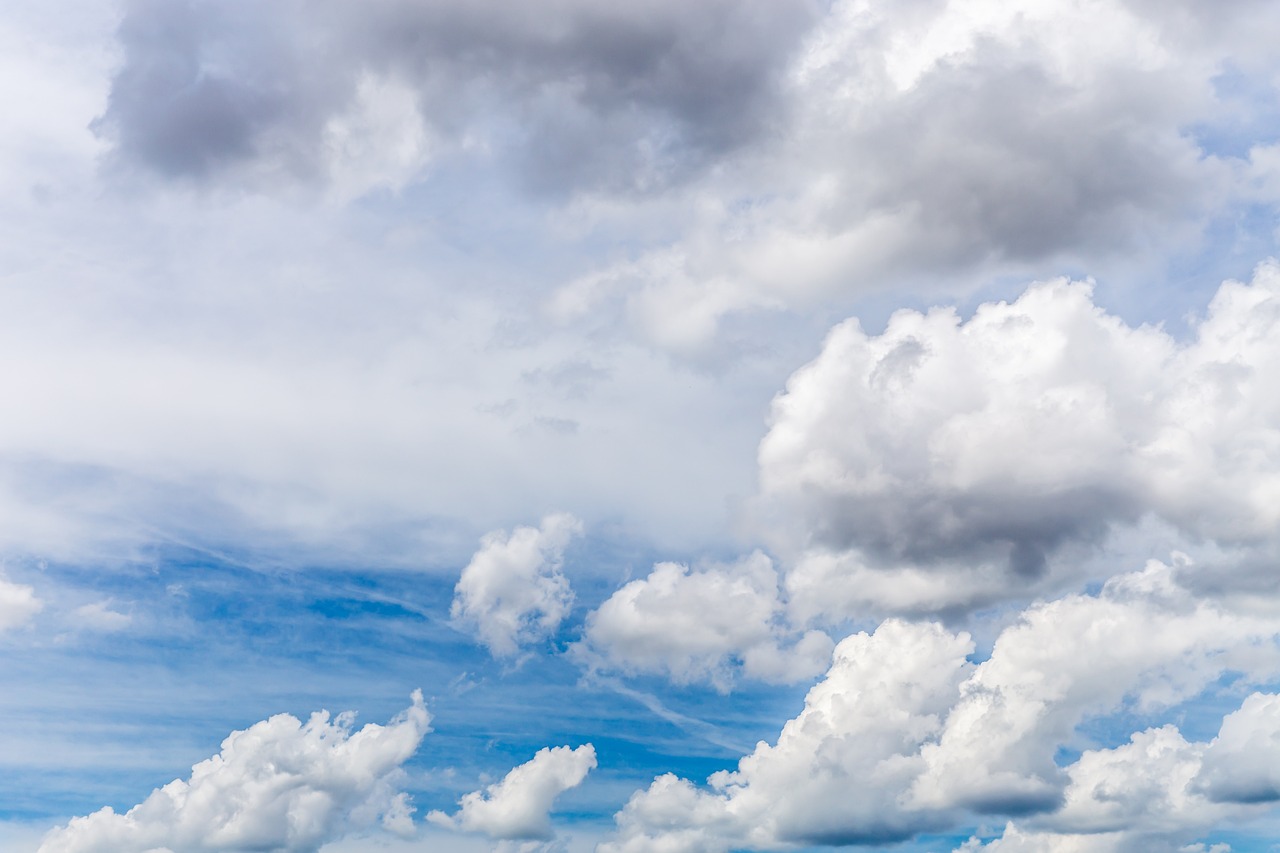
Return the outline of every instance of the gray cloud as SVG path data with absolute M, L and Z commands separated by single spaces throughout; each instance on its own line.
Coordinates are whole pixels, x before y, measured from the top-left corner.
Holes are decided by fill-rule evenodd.
M 131 5 L 119 30 L 125 61 L 113 80 L 108 108 L 97 126 L 114 141 L 121 160 L 169 176 L 208 178 L 234 170 L 310 176 L 326 167 L 326 128 L 352 111 L 361 81 L 386 78 L 413 91 L 422 119 L 438 138 L 478 146 L 508 158 L 526 187 L 555 194 L 580 188 L 642 190 L 686 180 L 720 157 L 766 134 L 780 120 L 779 77 L 787 58 L 815 17 L 814 4 L 800 0 L 785 3 L 727 0 L 692 5 L 668 2 L 636 7 L 571 1 L 525 6 L 500 3 L 382 2 L 357 6 L 334 2 L 272 4 L 138 1 Z
M 1013 303 L 986 303 L 966 322 L 947 309 L 895 314 L 882 336 L 867 336 L 854 320 L 835 328 L 819 358 L 796 373 L 774 404 L 771 428 L 760 447 L 761 495 L 756 505 L 783 551 L 795 555 L 785 583 L 798 614 L 850 615 L 867 606 L 916 612 L 977 605 L 1001 597 L 1034 594 L 1064 548 L 1095 545 L 1113 530 L 1152 515 L 1189 537 L 1266 554 L 1274 537 L 1276 464 L 1265 452 L 1280 429 L 1280 415 L 1262 378 L 1271 374 L 1280 354 L 1274 344 L 1280 294 L 1280 267 L 1262 265 L 1252 284 L 1226 282 L 1188 343 L 1179 343 L 1161 329 L 1129 326 L 1093 305 L 1090 286 L 1061 281 L 1034 286 Z

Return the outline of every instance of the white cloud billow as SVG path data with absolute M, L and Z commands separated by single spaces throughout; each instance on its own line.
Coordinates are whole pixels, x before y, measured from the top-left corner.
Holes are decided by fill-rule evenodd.
M 34 588 L 30 586 L 11 582 L 0 576 L 0 632 L 16 628 L 28 623 L 33 617 L 43 609 L 43 603 L 35 594 Z
M 561 571 L 564 552 L 571 540 L 582 533 L 582 523 L 570 514 L 558 513 L 544 517 L 539 528 L 520 526 L 508 533 L 497 531 L 487 534 L 457 583 L 451 613 L 454 619 L 473 628 L 478 638 L 497 657 L 512 657 L 526 644 L 538 641 L 554 633 L 572 605 L 573 594 L 568 580 Z
M 451 816 L 439 811 L 428 813 L 427 819 L 436 824 L 461 831 L 481 833 L 493 839 L 508 840 L 548 840 L 553 836 L 549 813 L 556 799 L 564 792 L 581 784 L 589 772 L 597 766 L 596 752 L 590 743 L 573 749 L 565 746 L 540 749 L 531 760 L 512 769 L 500 782 L 462 796 L 459 810 Z
M 1066 769 L 1054 763 L 1059 748 L 1071 742 L 1080 723 L 1122 710 L 1152 716 L 1202 692 L 1227 670 L 1241 674 L 1240 685 L 1268 683 L 1280 674 L 1280 617 L 1270 610 L 1203 600 L 1176 583 L 1176 567 L 1153 562 L 1146 569 L 1111 579 L 1097 595 L 1075 595 L 1033 606 L 999 635 L 987 661 L 971 663 L 974 644 L 966 634 L 953 634 L 937 624 L 887 620 L 872 634 L 858 633 L 839 643 L 827 678 L 809 691 L 802 713 L 784 726 L 775 745 L 761 744 L 731 772 L 716 773 L 704 789 L 668 774 L 637 794 L 617 816 L 619 834 L 602 852 L 770 850 L 792 844 L 890 844 L 926 831 L 954 829 L 973 814 L 1024 815 L 1033 829 L 1061 834 L 1114 830 L 1149 839 L 1158 835 L 1190 841 L 1225 817 L 1253 814 L 1280 801 L 1270 763 L 1277 747 L 1274 697 L 1256 695 L 1225 720 L 1218 740 L 1189 750 L 1171 727 L 1143 732 L 1116 749 L 1088 752 Z M 1247 747 L 1254 750 L 1235 789 L 1216 768 L 1234 766 Z M 1121 803 L 1106 792 L 1127 778 L 1132 797 Z M 1181 802 L 1190 810 L 1180 823 L 1167 820 Z
M 1228 821 L 1240 821 L 1274 812 L 1280 797 L 1280 695 L 1256 693 L 1246 696 L 1240 708 L 1224 717 L 1218 735 L 1209 742 L 1187 742 L 1175 725 L 1166 725 L 1133 734 L 1129 742 L 1110 749 L 1087 750 L 1067 770 L 1070 780 L 1058 811 L 1009 824 L 1000 837 L 984 845 L 974 839 L 959 849 L 966 851 L 1016 851 L 1134 853 L 1156 849 L 1211 851 L 1221 848 L 1186 844 L 1186 840 Z
M 785 627 L 777 577 L 770 558 L 758 551 L 732 564 L 704 566 L 695 571 L 676 563 L 658 563 L 646 578 L 626 583 L 588 617 L 583 641 L 575 650 L 593 668 L 617 668 L 628 672 L 665 673 L 679 683 L 707 680 L 723 692 L 729 689 L 736 673 L 776 683 L 791 683 L 808 680 L 823 672 L 829 664 L 833 642 L 821 631 L 810 631 L 797 638 Z
M 1280 265 L 1261 265 L 1252 283 L 1225 282 L 1185 344 L 1153 326 L 1132 327 L 1093 304 L 1090 285 L 1062 280 L 1032 285 L 1017 301 L 984 304 L 965 322 L 951 309 L 897 312 L 881 335 L 867 335 L 853 319 L 834 328 L 818 358 L 794 374 L 774 404 L 771 427 L 759 450 L 761 489 L 756 508 L 790 567 L 785 580 L 793 614 L 802 619 L 872 612 L 926 612 L 977 606 L 1006 596 L 1023 597 L 1065 571 L 1055 556 L 1098 543 L 1118 527 L 1152 516 L 1190 538 L 1243 548 L 1276 541 L 1280 515 L 1280 402 L 1270 379 L 1280 372 Z
M 411 809 L 406 795 L 398 790 L 402 764 L 412 755 L 431 726 L 420 690 L 413 693 L 413 705 L 385 726 L 369 724 L 352 733 L 353 715 L 343 714 L 332 720 L 326 712 L 317 712 L 305 723 L 283 713 L 227 737 L 220 753 L 194 766 L 190 778 L 171 782 L 122 815 L 107 807 L 48 833 L 38 853 L 234 853 L 245 850 L 270 850 L 282 853 L 312 853 L 350 828 L 380 823 L 394 833 L 412 830 Z

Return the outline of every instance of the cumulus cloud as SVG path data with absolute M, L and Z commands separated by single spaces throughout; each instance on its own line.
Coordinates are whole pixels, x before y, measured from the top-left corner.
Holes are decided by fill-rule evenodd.
M 1053 759 L 1054 745 L 1066 742 L 1080 721 L 1104 714 L 1127 700 L 1139 713 L 1150 713 L 1197 695 L 1227 669 L 1249 674 L 1256 680 L 1274 676 L 1280 666 L 1280 621 L 1274 613 L 1253 614 L 1198 597 L 1174 581 L 1175 568 L 1153 561 L 1142 571 L 1109 580 L 1098 596 L 1073 596 L 1033 606 L 999 636 L 990 656 L 964 684 L 936 742 L 921 748 L 927 769 L 912 784 L 914 801 L 939 805 L 961 804 L 978 811 L 1008 814 L 1051 809 L 1061 802 L 1064 778 Z
M 1174 724 L 1134 733 L 1128 743 L 1109 749 L 1086 750 L 1066 771 L 1070 779 L 1058 811 L 1009 824 L 998 838 L 984 844 L 974 839 L 959 848 L 964 851 L 1075 851 L 1096 850 L 1130 853 L 1159 849 L 1207 852 L 1219 848 L 1187 843 L 1219 824 L 1255 818 L 1274 810 L 1280 796 L 1275 768 L 1280 757 L 1280 696 L 1257 693 L 1247 696 L 1240 708 L 1224 718 L 1217 736 L 1207 743 L 1188 742 Z
M 13 583 L 0 576 L 0 632 L 23 626 L 43 608 L 43 603 L 35 594 L 34 588 L 26 585 Z
M 1151 717 L 1201 693 L 1227 671 L 1241 675 L 1241 684 L 1267 683 L 1280 672 L 1280 619 L 1203 600 L 1176 583 L 1174 567 L 1154 562 L 1141 571 L 1115 577 L 1097 595 L 1077 595 L 1034 605 L 999 635 L 987 660 L 974 664 L 972 639 L 934 624 L 887 620 L 873 634 L 858 633 L 839 643 L 826 678 L 809 692 L 802 713 L 785 725 L 774 745 L 762 743 L 731 772 L 714 773 L 705 789 L 668 774 L 634 796 L 617 816 L 619 834 L 603 851 L 772 849 L 794 844 L 888 844 L 925 832 L 955 828 L 976 813 L 1024 817 L 1032 831 L 1066 835 L 1111 832 L 1179 835 L 1185 842 L 1251 803 L 1276 799 L 1269 761 L 1274 745 L 1273 697 L 1258 694 L 1225 721 L 1213 744 L 1188 746 L 1172 726 L 1143 731 L 1122 747 L 1085 752 L 1072 766 L 1060 767 L 1054 759 L 1086 720 L 1108 719 L 1118 711 Z M 1258 748 L 1237 789 L 1223 789 L 1213 767 L 1231 765 L 1246 743 Z M 1202 758 L 1217 751 L 1223 756 L 1215 766 Z M 1179 824 L 1169 822 L 1180 809 L 1186 814 Z
M 540 749 L 531 760 L 512 769 L 502 780 L 479 791 L 469 793 L 461 797 L 459 810 L 451 816 L 439 811 L 430 812 L 426 819 L 439 825 L 467 832 L 483 833 L 491 838 L 511 841 L 526 840 L 550 840 L 553 834 L 549 814 L 556 798 L 566 791 L 580 785 L 590 771 L 597 766 L 596 753 L 591 743 L 574 749 L 567 746 Z
M 1170 15 L 1167 7 L 1141 3 L 1060 1 L 1030 3 L 944 2 L 922 4 L 847 0 L 831 4 L 789 66 L 784 93 L 794 117 L 784 137 L 739 164 L 725 164 L 723 180 L 700 185 L 680 239 L 565 288 L 553 304 L 580 302 L 588 280 L 593 304 L 621 300 L 630 319 L 654 343 L 681 351 L 715 341 L 725 316 L 802 305 L 910 281 L 925 289 L 966 278 L 972 270 L 1014 272 L 1045 263 L 1110 258 L 1136 247 L 1193 240 L 1216 210 L 1267 194 L 1267 157 L 1241 156 L 1240 151 L 1273 143 L 1269 131 L 1235 122 L 1230 115 L 1253 107 L 1235 104 L 1221 77 L 1237 56 L 1253 55 L 1244 78 L 1274 99 L 1274 63 L 1256 52 L 1280 23 L 1243 3 L 1224 10 L 1217 27 L 1185 24 L 1204 12 Z
M 385 726 L 369 724 L 352 733 L 353 714 L 343 714 L 332 720 L 327 712 L 317 712 L 305 723 L 284 713 L 229 735 L 219 754 L 194 766 L 190 778 L 171 782 L 122 815 L 108 807 L 49 832 L 38 853 L 143 853 L 147 851 L 208 851 L 276 850 L 285 853 L 312 853 L 350 827 L 381 821 L 386 828 L 404 833 L 412 827 L 407 796 L 397 790 L 402 764 L 413 754 L 430 727 L 421 692 L 415 691 L 411 706 Z
M 1280 803 L 1280 696 L 1273 694 L 1253 694 L 1246 699 L 1241 708 L 1226 718 L 1217 737 L 1204 752 L 1201 766 L 1195 780 L 1196 787 L 1209 799 L 1216 802 L 1253 803 Z
M 795 373 L 774 403 L 769 432 L 760 445 L 760 495 L 756 507 L 792 566 L 785 581 L 794 610 L 802 619 L 870 611 L 937 611 L 974 605 L 1036 589 L 1063 548 L 1101 542 L 1114 527 L 1154 516 L 1191 538 L 1247 547 L 1274 540 L 1280 496 L 1280 406 L 1267 381 L 1280 367 L 1280 265 L 1261 265 L 1251 283 L 1224 283 L 1189 341 L 1179 342 L 1159 328 L 1129 325 L 1094 305 L 1090 284 L 1060 280 L 1033 285 L 1017 301 L 984 304 L 965 322 L 951 309 L 897 312 L 881 335 L 867 335 L 855 319 L 835 327 L 818 358 Z
M 660 562 L 646 578 L 626 583 L 588 617 L 583 642 L 574 649 L 592 668 L 618 668 L 628 672 L 665 673 L 681 684 L 706 679 L 722 691 L 728 691 L 737 670 L 747 676 L 780 683 L 804 681 L 824 672 L 830 660 L 832 641 L 820 631 L 811 631 L 787 644 L 777 577 L 770 558 L 758 551 L 731 565 L 707 565 L 692 573 L 686 565 Z
M 572 539 L 582 533 L 582 523 L 570 514 L 560 513 L 546 516 L 539 527 L 517 527 L 509 534 L 497 530 L 483 537 L 481 546 L 464 569 L 456 586 L 451 612 L 455 620 L 473 627 L 480 641 L 497 657 L 513 657 L 522 646 L 553 634 L 572 605 L 573 594 L 567 579 L 561 572 L 564 551 Z
M 808 692 L 803 712 L 784 726 L 775 745 L 760 744 L 733 772 L 712 775 L 709 792 L 671 775 L 658 778 L 649 789 L 632 797 L 618 817 L 621 838 L 601 848 L 606 853 L 627 853 L 661 849 L 676 851 L 722 851 L 734 848 L 773 848 L 789 842 L 815 844 L 885 844 L 906 838 L 934 822 L 928 815 L 905 813 L 897 804 L 902 792 L 920 770 L 919 745 L 941 731 L 942 719 L 966 673 L 966 657 L 973 649 L 968 637 L 951 635 L 939 626 L 888 621 L 872 634 L 856 634 L 838 644 L 827 677 Z

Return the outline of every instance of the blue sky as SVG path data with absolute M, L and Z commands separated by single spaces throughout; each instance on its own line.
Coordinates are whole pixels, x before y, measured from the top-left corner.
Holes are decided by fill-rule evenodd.
M 716 853 L 839 848 L 967 853 L 1269 850 L 1280 844 L 1280 385 L 1280 13 L 1273 3 L 1122 0 L 714 0 L 641 4 L 303 0 L 79 0 L 54 6 L 22 0 L 0 12 L 0 223 L 0 710 L 0 847 L 20 853 L 423 853 Z

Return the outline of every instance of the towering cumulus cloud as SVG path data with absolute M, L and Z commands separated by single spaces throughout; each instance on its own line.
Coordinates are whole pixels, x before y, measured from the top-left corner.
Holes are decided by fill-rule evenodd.
M 408 709 L 385 726 L 369 724 L 351 733 L 352 716 L 344 714 L 332 721 L 326 712 L 314 713 L 306 723 L 284 713 L 229 735 L 219 754 L 194 766 L 190 778 L 171 782 L 122 815 L 107 807 L 49 833 L 38 853 L 140 853 L 165 850 L 228 853 L 247 850 L 273 850 L 285 853 L 312 853 L 350 827 L 380 822 L 393 832 L 412 829 L 407 797 L 396 790 L 401 765 L 412 755 L 429 729 L 430 718 L 419 690 Z
M 561 571 L 564 550 L 572 539 L 582 533 L 582 523 L 570 515 L 562 513 L 546 516 L 538 528 L 518 526 L 508 535 L 498 530 L 485 536 L 479 549 L 465 568 L 457 584 L 451 612 L 454 619 L 474 627 L 477 636 L 496 657 L 514 656 L 523 644 L 543 638 L 554 632 L 572 605 L 573 594 L 568 581 Z
M 1248 548 L 1275 540 L 1280 514 L 1280 400 L 1270 382 L 1280 368 L 1280 266 L 1261 266 L 1251 284 L 1223 284 L 1189 342 L 1181 343 L 1159 328 L 1130 326 L 1093 304 L 1090 285 L 1062 280 L 1034 285 L 1015 302 L 984 304 L 965 322 L 951 309 L 897 312 L 881 335 L 868 336 L 854 319 L 833 330 L 817 360 L 797 372 L 774 404 L 771 427 L 760 448 L 760 515 L 771 524 L 776 546 L 794 559 L 785 583 L 798 618 L 834 617 L 863 611 L 936 612 L 1025 595 L 1073 568 L 1055 557 L 1104 540 L 1111 531 L 1152 516 L 1189 537 Z

